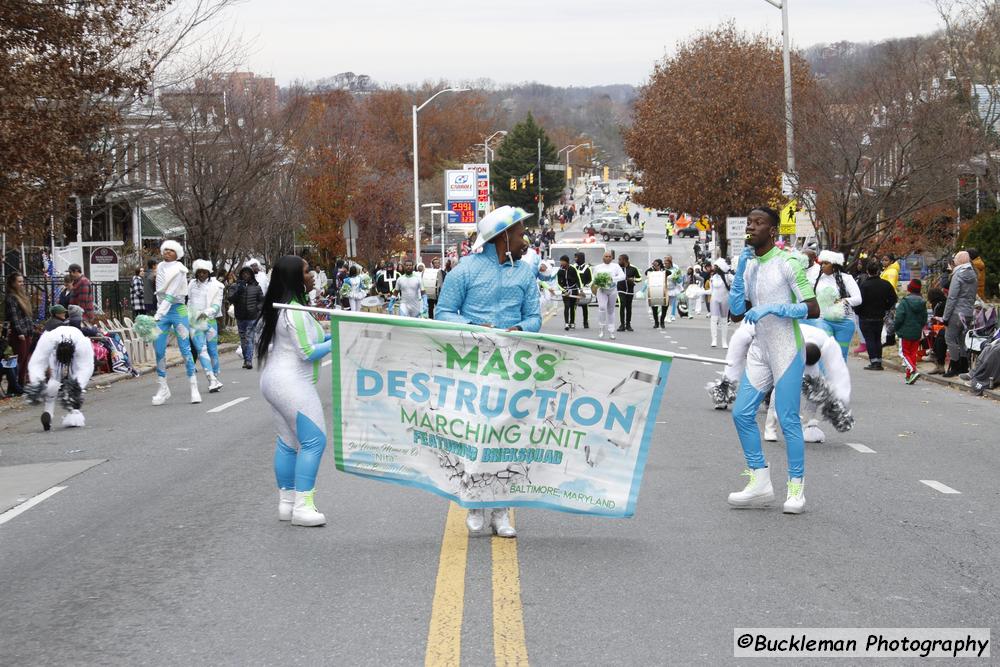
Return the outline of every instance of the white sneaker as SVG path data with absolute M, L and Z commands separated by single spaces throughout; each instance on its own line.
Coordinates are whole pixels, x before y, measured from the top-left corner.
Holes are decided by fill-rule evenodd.
M 815 419 L 810 419 L 803 430 L 803 436 L 804 442 L 811 443 L 823 443 L 825 440 L 825 434 L 819 426 L 819 422 Z
M 224 385 L 214 374 L 208 374 L 209 384 L 209 393 L 216 393 L 222 389 Z
M 616 338 L 616 337 L 614 332 L 609 332 L 609 336 L 611 340 L 615 340 Z
M 516 537 L 516 531 L 509 521 L 509 508 L 494 509 L 491 518 L 491 525 L 493 533 L 498 536 L 504 538 L 512 538 Z
M 765 427 L 764 432 L 764 440 L 770 442 L 775 442 L 778 440 L 777 429 Z
M 727 343 L 725 342 L 723 342 L 722 347 L 724 349 L 728 349 L 729 347 Z
M 202 399 L 199 392 L 197 384 L 197 376 L 190 376 L 189 380 L 191 392 L 191 396 L 190 403 L 195 404 L 201 403 Z
M 279 521 L 290 521 L 292 517 L 295 501 L 295 491 L 292 489 L 287 490 L 283 489 L 279 489 L 279 506 L 278 511 L 279 517 Z
M 469 509 L 467 515 L 466 522 L 469 532 L 474 535 L 482 532 L 485 526 L 485 510 L 481 509 Z
M 790 479 L 787 484 L 787 497 L 783 507 L 783 512 L 791 514 L 799 514 L 803 512 L 805 503 L 804 490 L 804 481 L 802 477 Z
M 602 328 L 599 332 L 599 338 L 603 339 L 604 335 L 604 331 Z
M 326 521 L 325 516 L 316 509 L 314 502 L 315 489 L 305 492 L 294 491 L 294 504 L 291 517 L 291 525 L 311 527 L 321 526 L 325 525 Z
M 152 405 L 157 406 L 164 404 L 171 396 L 171 393 L 165 377 L 160 377 L 158 380 L 158 388 L 157 392 L 152 399 Z
M 741 474 L 749 477 L 749 481 L 743 490 L 729 494 L 728 503 L 735 507 L 760 507 L 769 505 L 774 498 L 773 488 L 770 478 L 769 468 L 761 468 L 759 469 L 747 469 Z

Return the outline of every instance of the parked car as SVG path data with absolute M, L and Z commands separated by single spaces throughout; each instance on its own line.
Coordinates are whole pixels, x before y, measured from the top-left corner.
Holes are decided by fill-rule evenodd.
M 606 242 L 613 240 L 616 241 L 622 241 L 641 240 L 644 236 L 644 232 L 640 227 L 629 224 L 623 221 L 609 221 L 602 223 L 596 233 Z
M 667 209 L 656 209 L 655 213 L 657 217 L 669 217 L 670 213 L 671 212 Z
M 606 202 L 606 196 L 603 192 L 598 192 L 593 195 L 593 202 L 596 204 L 602 204 Z
M 605 212 L 600 214 L 595 218 L 584 226 L 584 232 L 589 235 L 592 234 L 597 236 L 600 232 L 600 228 L 603 223 L 616 221 L 627 225 L 625 217 L 613 212 Z

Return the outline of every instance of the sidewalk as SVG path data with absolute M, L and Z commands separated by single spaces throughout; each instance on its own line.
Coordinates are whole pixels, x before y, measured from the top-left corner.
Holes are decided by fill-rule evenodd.
M 931 375 L 927 372 L 935 368 L 935 363 L 928 361 L 920 361 L 917 368 L 921 374 L 916 383 L 928 381 L 941 385 L 949 386 L 962 391 L 971 392 L 970 388 L 965 385 L 965 381 L 957 377 L 946 378 L 941 375 Z M 899 372 L 901 383 L 904 370 L 901 360 L 883 352 L 883 366 L 888 370 Z M 991 399 L 1000 401 L 1000 388 L 991 390 L 984 390 L 983 396 Z M 867 356 L 863 353 L 852 356 L 867 362 Z M 892 349 L 888 347 L 884 351 Z

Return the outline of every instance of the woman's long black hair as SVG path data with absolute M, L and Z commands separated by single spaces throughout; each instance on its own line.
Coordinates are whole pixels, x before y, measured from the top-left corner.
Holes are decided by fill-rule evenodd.
M 262 329 L 260 337 L 257 343 L 258 361 L 262 367 L 265 363 L 269 346 L 273 339 L 279 315 L 281 310 L 273 307 L 275 303 L 290 303 L 294 301 L 305 304 L 307 300 L 303 273 L 306 262 L 299 256 L 287 255 L 280 258 L 274 265 L 261 313 Z

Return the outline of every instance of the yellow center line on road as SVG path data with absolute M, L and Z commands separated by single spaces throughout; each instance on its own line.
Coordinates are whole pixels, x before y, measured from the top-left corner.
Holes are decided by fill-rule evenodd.
M 520 592 L 519 567 L 517 552 L 517 540 L 493 536 L 492 541 L 493 631 L 495 663 L 498 667 L 525 667 L 529 664 L 525 640 L 522 605 Z M 514 509 L 510 513 L 510 522 L 514 525 Z
M 468 532 L 465 525 L 466 511 L 454 503 L 450 503 L 441 549 L 425 657 L 425 667 L 448 666 L 459 667 L 461 654 L 461 638 L 464 603 L 465 578 L 468 547 Z

